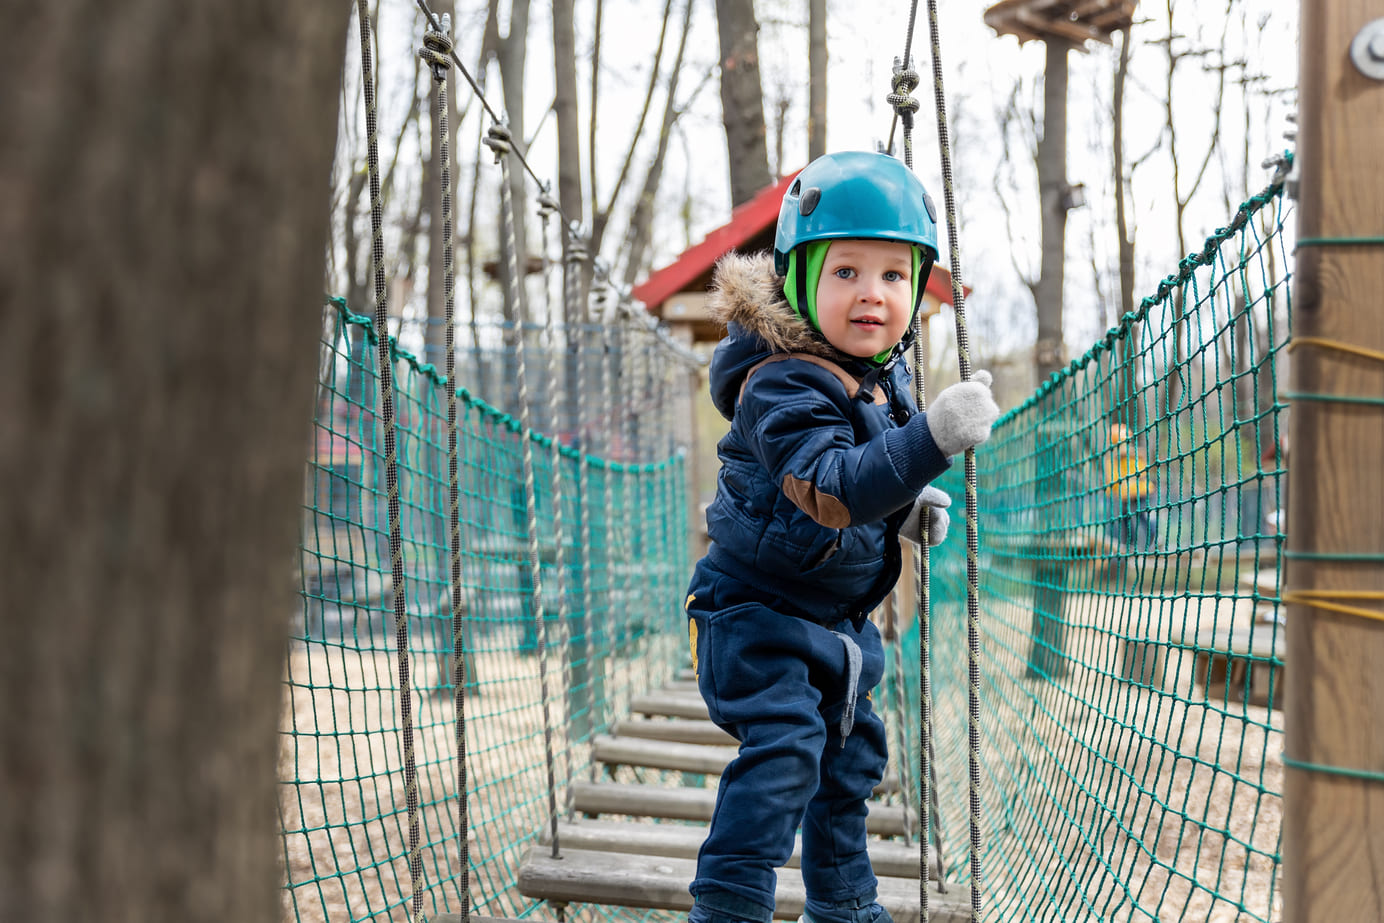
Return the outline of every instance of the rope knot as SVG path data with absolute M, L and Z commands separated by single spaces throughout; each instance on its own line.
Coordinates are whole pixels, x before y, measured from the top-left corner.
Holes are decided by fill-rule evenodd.
M 453 43 L 448 33 L 450 28 L 450 14 L 443 14 L 439 29 L 429 28 L 425 30 L 423 45 L 418 52 L 420 58 L 433 69 L 434 78 L 439 81 L 444 80 L 446 72 L 450 69 Z
M 541 218 L 546 221 L 555 213 L 560 212 L 560 204 L 551 193 L 550 185 L 545 184 L 544 188 L 538 199 L 538 211 Z
M 499 162 L 503 156 L 512 150 L 511 135 L 507 125 L 497 123 L 490 128 L 483 143 L 495 152 L 495 161 Z
M 903 65 L 896 57 L 891 85 L 893 91 L 887 97 L 887 102 L 896 112 L 907 130 L 912 128 L 914 115 L 920 108 L 919 102 L 910 95 L 920 82 L 920 76 L 911 64 Z

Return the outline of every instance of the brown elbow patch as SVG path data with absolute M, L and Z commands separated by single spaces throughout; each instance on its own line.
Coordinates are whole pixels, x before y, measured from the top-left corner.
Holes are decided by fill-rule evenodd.
M 828 528 L 843 529 L 850 525 L 850 514 L 842 501 L 836 497 L 819 492 L 812 482 L 795 478 L 790 475 L 785 475 L 782 486 L 784 493 L 791 501 L 816 522 Z

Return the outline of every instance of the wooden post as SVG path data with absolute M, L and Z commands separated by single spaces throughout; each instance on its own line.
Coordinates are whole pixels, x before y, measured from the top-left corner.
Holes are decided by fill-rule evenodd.
M 1340 594 L 1384 591 L 1384 406 L 1384 363 L 1303 339 L 1316 338 L 1384 352 L 1384 183 L 1378 166 L 1384 150 L 1384 81 L 1366 76 L 1350 57 L 1351 42 L 1382 12 L 1378 0 L 1314 0 L 1301 4 L 1298 246 L 1295 282 L 1294 333 L 1300 345 L 1292 352 L 1287 587 L 1285 793 L 1283 840 L 1284 920 L 1301 922 L 1384 919 L 1384 621 L 1338 613 L 1299 601 L 1305 596 L 1376 612 L 1384 611 L 1378 599 L 1343 599 Z M 1321 396 L 1365 398 L 1366 402 L 1323 400 Z M 1384 37 L 1375 38 L 1374 49 L 1384 57 Z

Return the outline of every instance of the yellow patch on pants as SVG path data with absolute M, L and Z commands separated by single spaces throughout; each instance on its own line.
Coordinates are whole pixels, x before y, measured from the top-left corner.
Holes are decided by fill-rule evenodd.
M 689 635 L 690 653 L 692 669 L 695 675 L 699 676 L 699 666 L 697 650 L 697 643 L 698 633 L 696 621 L 689 618 Z M 685 608 L 688 608 L 695 599 L 695 594 L 689 594 L 685 603 Z

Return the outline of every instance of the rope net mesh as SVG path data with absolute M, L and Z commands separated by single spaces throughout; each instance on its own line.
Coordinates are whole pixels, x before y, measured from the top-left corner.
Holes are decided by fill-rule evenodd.
M 547 662 L 540 662 L 518 418 L 461 389 L 458 450 L 463 598 L 472 908 L 480 915 L 515 916 L 534 909 L 514 888 L 520 861 L 549 819 L 539 670 L 546 669 L 560 779 L 589 772 L 591 738 L 627 710 L 630 697 L 669 679 L 687 657 L 679 598 L 690 570 L 685 463 L 672 448 L 668 359 L 656 357 L 642 330 L 617 335 L 591 326 L 573 333 L 590 380 L 574 390 L 588 405 L 557 422 L 533 412 L 562 442 L 564 549 L 555 548 L 552 505 L 553 441 L 534 426 L 534 462 Z M 409 899 L 406 793 L 402 761 L 381 430 L 371 323 L 334 298 L 324 313 L 318 403 L 306 480 L 301 555 L 301 604 L 286 667 L 281 775 L 287 911 L 300 920 L 361 920 L 402 916 Z M 451 593 L 449 585 L 446 389 L 435 370 L 393 344 L 400 492 L 426 914 L 459 911 Z M 458 380 L 487 380 L 512 398 L 511 351 L 497 346 L 463 355 Z M 546 348 L 537 328 L 524 330 L 525 348 L 537 356 Z M 619 399 L 603 399 L 602 375 L 619 380 Z M 568 595 L 563 622 L 557 621 L 559 585 Z
M 1283 768 L 1281 574 L 1286 483 L 1284 369 L 1290 330 L 1288 213 L 1279 184 L 1256 196 L 1102 340 L 1002 419 L 978 454 L 984 918 L 998 920 L 1275 920 Z M 563 365 L 562 400 L 531 408 L 543 596 L 535 601 L 530 571 L 519 428 L 513 406 L 513 330 L 475 337 L 458 355 L 460 390 L 459 445 L 472 911 L 491 916 L 553 915 L 517 892 L 518 865 L 549 823 L 536 610 L 542 604 L 559 790 L 593 773 L 589 741 L 627 713 L 630 699 L 667 681 L 687 660 L 682 598 L 690 565 L 687 471 L 675 444 L 686 439 L 691 406 L 644 331 L 582 327 L 549 344 L 537 328 L 522 331 L 532 370 L 555 348 Z M 369 321 L 334 300 L 324 313 L 319 400 L 305 489 L 300 614 L 286 668 L 281 771 L 286 913 L 304 921 L 392 918 L 409 902 L 408 850 L 375 362 Z M 459 911 L 451 618 L 448 582 L 446 390 L 433 368 L 396 346 L 393 356 L 426 915 Z M 936 794 L 932 823 L 949 879 L 967 880 L 966 548 L 956 536 L 931 551 Z M 918 786 L 918 628 L 908 587 L 900 589 L 902 674 L 888 670 L 881 701 L 903 703 L 905 717 L 891 715 Z M 675 919 L 666 912 L 584 905 L 567 908 L 571 919 Z M 561 441 L 563 549 L 553 547 L 552 433 Z M 622 768 L 628 778 L 714 788 L 715 778 Z M 959 464 L 938 484 L 957 498 L 963 491 Z
M 987 920 L 1268 920 L 1276 916 L 1282 781 L 1282 667 L 1285 657 L 1279 594 L 1286 486 L 1283 348 L 1289 338 L 1289 266 L 1280 186 L 1242 205 L 1230 228 L 1221 229 L 1113 331 L 1001 420 L 978 455 L 980 501 L 984 866 Z M 933 687 L 943 843 L 964 842 L 966 823 L 965 549 L 950 539 L 932 553 Z M 955 468 L 944 486 L 956 497 L 963 488 Z

